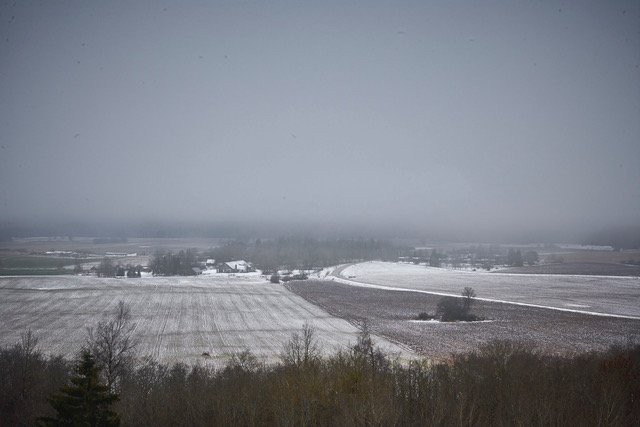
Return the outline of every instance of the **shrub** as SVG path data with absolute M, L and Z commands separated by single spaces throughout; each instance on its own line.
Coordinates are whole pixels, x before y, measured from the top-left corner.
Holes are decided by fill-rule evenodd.
M 447 322 L 461 320 L 466 320 L 466 313 L 463 306 L 460 302 L 458 298 L 450 297 L 444 297 L 437 303 L 437 315 L 441 321 Z
M 96 270 L 98 277 L 114 277 L 116 273 L 116 269 L 110 259 L 105 257 L 100 263 Z
M 280 283 L 280 276 L 278 274 L 274 274 L 270 276 L 270 282 L 275 284 Z
M 476 294 L 472 287 L 465 287 L 462 292 L 461 294 L 463 298 L 463 307 L 466 313 L 468 314 L 470 310 L 476 296 Z
M 416 319 L 417 320 L 432 320 L 436 317 L 426 312 L 422 312 L 420 313 L 419 313 Z
M 484 320 L 482 318 L 470 313 L 471 306 L 476 295 L 472 288 L 466 287 L 462 293 L 463 298 L 448 297 L 444 297 L 438 301 L 436 315 L 442 322 L 463 321 L 475 321 Z

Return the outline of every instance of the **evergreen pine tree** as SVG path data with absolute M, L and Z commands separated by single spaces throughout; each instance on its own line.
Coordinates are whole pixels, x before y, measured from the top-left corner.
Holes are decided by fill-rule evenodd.
M 99 378 L 99 370 L 91 353 L 87 350 L 82 350 L 75 374 L 71 379 L 71 385 L 65 386 L 61 389 L 61 393 L 54 395 L 48 400 L 57 413 L 55 418 L 48 417 L 39 419 L 44 426 L 119 426 L 120 422 L 119 416 L 109 407 L 118 399 L 117 395 L 110 393 L 107 387 L 101 384 Z

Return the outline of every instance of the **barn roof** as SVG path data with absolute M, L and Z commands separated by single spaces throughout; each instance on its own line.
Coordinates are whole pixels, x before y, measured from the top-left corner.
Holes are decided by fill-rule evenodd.
M 231 261 L 224 263 L 228 266 L 233 269 L 244 270 L 248 268 L 250 264 L 247 261 L 243 260 L 237 260 L 235 261 Z

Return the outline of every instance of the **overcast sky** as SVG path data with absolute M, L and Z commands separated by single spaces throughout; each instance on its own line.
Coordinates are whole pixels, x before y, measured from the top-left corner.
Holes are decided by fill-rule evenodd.
M 640 1 L 412 2 L 129 2 L 8 1 L 0 6 L 0 220 L 62 219 L 198 221 L 245 220 L 347 221 L 373 224 L 403 222 L 429 227 L 500 228 L 518 227 L 551 228 L 640 223 Z

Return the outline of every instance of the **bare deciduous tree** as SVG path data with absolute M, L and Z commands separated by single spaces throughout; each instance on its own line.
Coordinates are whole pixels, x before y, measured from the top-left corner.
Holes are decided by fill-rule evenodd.
M 257 370 L 262 366 L 257 357 L 249 350 L 245 350 L 241 352 L 233 354 L 227 365 L 227 369 L 234 371 L 238 371 L 253 372 Z
M 476 294 L 472 287 L 465 287 L 462 292 L 461 294 L 463 298 L 463 306 L 465 313 L 469 312 L 473 303 L 473 300 L 476 296 Z
M 294 332 L 290 340 L 285 344 L 281 354 L 281 359 L 285 365 L 299 367 L 308 367 L 317 362 L 320 358 L 320 352 L 315 335 L 315 329 L 306 322 L 302 326 L 302 335 Z
M 99 322 L 96 326 L 88 329 L 87 345 L 101 370 L 106 383 L 110 390 L 114 390 L 119 378 L 132 367 L 134 359 L 134 350 L 138 344 L 138 340 L 134 333 L 136 325 L 132 323 L 130 309 L 124 302 L 120 301 L 111 319 Z
M 33 365 L 35 360 L 39 359 L 41 353 L 37 350 L 38 338 L 33 333 L 30 328 L 27 332 L 22 334 L 20 341 L 17 345 L 16 348 L 21 358 L 20 375 L 20 394 L 23 399 L 27 398 L 28 391 L 31 387 L 31 383 L 34 381 L 33 374 Z
M 101 277 L 114 277 L 115 275 L 115 267 L 110 259 L 105 257 L 100 263 L 97 268 L 96 271 L 98 276 Z
M 365 362 L 372 370 L 385 369 L 389 367 L 389 362 L 381 349 L 374 344 L 368 322 L 365 320 L 362 324 L 360 333 L 356 343 L 351 350 L 353 359 L 360 363 Z

